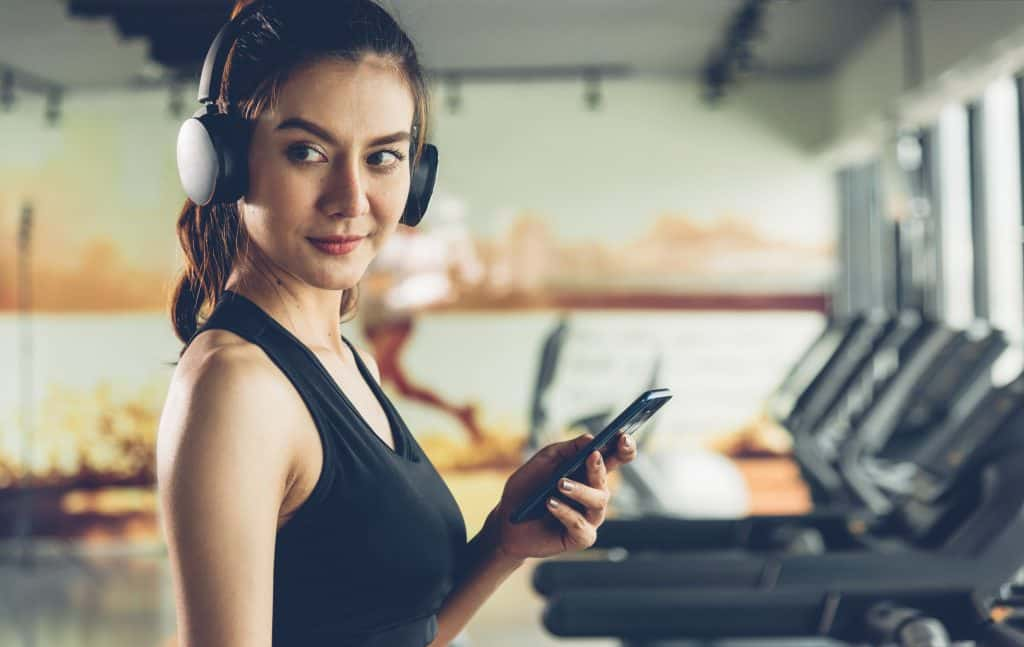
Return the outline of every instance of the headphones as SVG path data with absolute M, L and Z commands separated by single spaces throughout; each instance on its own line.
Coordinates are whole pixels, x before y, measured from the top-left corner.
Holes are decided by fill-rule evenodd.
M 235 202 L 248 190 L 248 161 L 249 133 L 245 121 L 228 107 L 227 112 L 221 112 L 216 103 L 220 93 L 224 67 L 229 53 L 246 19 L 264 6 L 265 2 L 253 2 L 221 28 L 211 44 L 205 58 L 199 83 L 198 100 L 202 107 L 181 125 L 177 140 L 177 163 L 180 180 L 187 196 L 197 205 Z M 419 160 L 411 169 L 410 190 L 400 223 L 415 227 L 422 219 L 433 191 L 438 165 L 438 150 L 433 144 L 424 144 Z

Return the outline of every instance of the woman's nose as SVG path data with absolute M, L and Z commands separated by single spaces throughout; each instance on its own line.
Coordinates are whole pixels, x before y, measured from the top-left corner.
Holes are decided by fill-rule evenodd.
M 345 216 L 357 216 L 369 211 L 369 203 L 366 182 L 368 178 L 358 161 L 346 161 L 338 164 L 324 180 L 325 184 L 322 196 L 323 208 L 327 213 Z

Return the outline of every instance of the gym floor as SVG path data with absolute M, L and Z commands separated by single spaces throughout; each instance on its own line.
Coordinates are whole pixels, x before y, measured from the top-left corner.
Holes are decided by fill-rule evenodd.
M 173 597 L 167 560 L 159 547 L 120 546 L 90 547 L 88 554 L 64 543 L 34 542 L 35 559 L 26 559 L 17 544 L 0 542 L 0 646 L 9 647 L 174 647 L 175 626 Z M 508 580 L 478 613 L 469 628 L 465 647 L 567 647 L 611 647 L 620 644 L 613 640 L 555 640 L 539 624 L 543 603 L 530 587 L 532 567 L 528 564 Z M 761 640 L 757 645 L 795 645 L 793 640 L 766 642 Z M 820 641 L 798 643 L 807 647 L 834 644 Z M 717 647 L 752 643 L 719 643 Z M 682 647 L 683 643 L 672 643 L 672 647 Z
M 109 537 L 99 542 L 35 540 L 25 549 L 18 542 L 0 540 L 0 647 L 175 647 L 175 612 L 169 565 L 162 542 L 151 539 L 120 540 Z M 530 582 L 534 561 L 510 576 L 473 618 L 462 647 L 511 647 L 534 646 L 611 647 L 620 644 L 614 640 L 557 640 L 546 633 L 540 622 L 544 600 L 533 592 Z M 802 487 L 794 465 L 787 461 L 750 460 L 737 462 L 753 494 L 751 510 L 761 513 L 795 512 L 808 507 L 807 494 Z M 478 524 L 474 500 L 467 498 L 461 502 Z M 463 487 L 459 491 L 480 490 L 481 483 L 474 480 L 472 489 Z M 794 646 L 793 639 L 773 643 Z M 483 498 L 492 501 L 496 493 Z M 799 644 L 823 645 L 819 642 Z
M 16 544 L 0 544 L 0 645 L 7 647 L 173 647 L 175 627 L 173 596 L 167 559 L 159 547 L 111 546 L 100 549 L 90 547 L 88 555 L 66 544 L 51 542 L 35 542 L 32 549 L 39 555 L 27 561 Z M 529 645 L 543 646 L 565 644 L 548 637 L 539 622 L 543 602 L 528 588 L 531 566 L 527 566 L 512 577 L 475 617 L 468 634 L 467 646 L 506 647 Z M 572 641 L 578 647 L 601 647 L 617 644 L 610 640 Z

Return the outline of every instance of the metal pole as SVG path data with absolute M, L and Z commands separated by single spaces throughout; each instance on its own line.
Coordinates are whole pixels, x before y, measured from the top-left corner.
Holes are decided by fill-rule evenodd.
M 31 241 L 33 210 L 31 204 L 27 203 L 22 208 L 18 239 L 18 307 L 19 361 L 20 375 L 19 384 L 21 419 L 21 465 L 22 473 L 19 486 L 18 512 L 15 519 L 14 534 L 22 561 L 30 561 L 30 544 L 33 533 L 33 476 L 31 466 L 34 447 L 34 417 L 32 323 L 31 274 Z

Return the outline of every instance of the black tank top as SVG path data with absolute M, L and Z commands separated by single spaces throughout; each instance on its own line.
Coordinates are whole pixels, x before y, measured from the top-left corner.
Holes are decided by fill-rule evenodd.
M 228 290 L 201 329 L 227 329 L 261 348 L 294 385 L 312 415 L 323 447 L 323 468 L 309 497 L 276 534 L 273 592 L 273 642 L 274 646 L 333 647 L 423 647 L 433 640 L 437 631 L 436 615 L 466 563 L 466 532 L 463 517 L 453 496 L 353 347 L 359 371 L 387 414 L 396 447 L 393 451 L 369 426 L 311 350 L 253 302 Z

